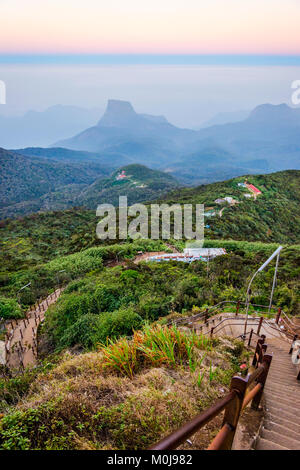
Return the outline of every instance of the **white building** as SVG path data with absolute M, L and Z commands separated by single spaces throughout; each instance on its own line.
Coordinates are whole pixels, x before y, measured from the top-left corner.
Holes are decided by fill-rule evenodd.
M 198 257 L 202 258 L 211 259 L 217 256 L 218 256 L 226 254 L 226 250 L 223 248 L 188 248 L 184 249 L 184 255 L 187 256 Z

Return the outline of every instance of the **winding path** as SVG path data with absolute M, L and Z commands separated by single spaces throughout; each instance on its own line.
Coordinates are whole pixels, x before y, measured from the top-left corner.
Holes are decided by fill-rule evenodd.
M 36 304 L 34 308 L 27 313 L 25 319 L 13 320 L 11 321 L 7 329 L 5 349 L 6 349 L 6 366 L 12 369 L 21 368 L 25 368 L 30 365 L 34 365 L 37 360 L 37 331 L 39 323 L 45 318 L 45 313 L 50 305 L 56 302 L 62 291 L 62 289 L 58 288 L 44 300 Z
M 5 349 L 6 366 L 11 369 L 23 369 L 29 366 L 35 365 L 37 361 L 37 330 L 39 325 L 44 319 L 45 313 L 50 305 L 56 302 L 62 291 L 62 288 L 58 288 L 44 300 L 38 303 L 26 314 L 25 318 L 16 320 L 11 320 L 8 325 L 6 334 Z M 134 263 L 137 263 L 146 259 L 150 256 L 161 254 L 165 254 L 165 252 L 147 252 L 137 255 L 134 259 Z M 126 261 L 120 261 L 116 260 L 105 264 L 106 267 L 113 267 L 117 265 L 124 265 Z M 170 245 L 167 245 L 173 252 L 176 251 L 174 247 Z

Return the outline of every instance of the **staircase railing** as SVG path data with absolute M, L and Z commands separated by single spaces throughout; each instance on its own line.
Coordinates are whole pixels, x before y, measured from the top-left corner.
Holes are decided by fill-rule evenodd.
M 246 306 L 246 302 L 238 300 L 239 301 L 228 300 L 222 301 L 215 305 L 207 308 L 204 310 L 194 315 L 168 320 L 167 326 L 173 324 L 177 325 L 190 324 L 203 318 L 205 322 L 212 316 L 216 314 L 216 312 L 220 312 L 224 311 L 225 306 L 229 305 L 233 305 L 235 310 L 235 315 L 238 315 L 242 306 Z M 279 307 L 270 307 L 265 305 L 257 304 L 250 304 L 250 307 L 256 308 L 262 310 L 273 310 L 276 324 L 283 320 L 282 318 L 289 320 L 293 324 L 294 328 L 300 328 L 300 326 L 295 325 L 289 318 L 283 310 Z M 252 313 L 259 313 L 258 310 Z
M 222 426 L 220 430 L 209 446 L 207 450 L 227 450 L 231 449 L 237 427 L 242 410 L 252 401 L 251 408 L 258 409 L 261 399 L 264 387 L 268 374 L 272 359 L 272 354 L 266 354 L 267 344 L 265 344 L 265 336 L 262 335 L 257 344 L 252 364 L 254 371 L 246 377 L 236 376 L 232 377 L 229 393 L 209 408 L 196 416 L 177 430 L 151 447 L 151 450 L 170 450 L 175 449 L 202 428 L 206 424 L 213 420 L 217 416 L 224 411 L 224 416 Z M 250 388 L 254 383 L 254 388 Z

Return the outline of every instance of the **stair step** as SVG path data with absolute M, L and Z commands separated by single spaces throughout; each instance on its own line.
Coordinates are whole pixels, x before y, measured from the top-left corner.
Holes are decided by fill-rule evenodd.
M 297 440 L 284 436 L 283 435 L 273 431 L 270 431 L 266 429 L 262 429 L 261 433 L 261 437 L 272 442 L 291 450 L 298 450 L 300 446 L 300 442 Z
M 299 417 L 298 417 L 293 414 L 287 412 L 281 409 L 276 408 L 269 406 L 267 406 L 266 409 L 266 414 L 267 416 L 269 412 L 272 415 L 284 418 L 285 419 L 296 424 L 299 424 L 300 422 Z
M 281 435 L 281 436 L 285 436 L 295 440 L 299 442 L 299 447 L 300 445 L 300 433 L 297 432 L 286 427 L 270 421 L 265 421 L 263 427 L 264 425 L 264 429 L 266 429 L 270 431 L 273 431 Z
M 298 397 L 299 399 L 299 394 L 297 393 L 284 393 L 284 390 L 280 391 L 279 391 L 276 389 L 269 388 L 265 388 L 264 391 L 264 396 L 265 398 L 270 397 L 272 400 L 272 397 L 277 398 L 275 399 L 280 401 L 281 397 L 284 397 L 285 400 L 289 400 L 290 403 L 295 401 L 295 403 L 298 407 L 299 406 Z
M 274 400 L 275 400 L 280 403 L 284 403 L 288 405 L 290 405 L 291 403 L 291 399 L 284 394 L 285 395 L 283 395 L 279 393 L 269 391 L 271 392 L 267 394 L 265 394 L 265 400 L 269 399 Z M 294 405 L 300 408 L 300 399 L 299 399 L 292 397 L 292 401 L 293 405 Z
M 300 433 L 300 424 L 297 424 L 289 421 L 284 418 L 270 414 L 267 415 L 265 422 L 269 422 L 280 425 L 295 432 Z
M 294 400 L 291 403 L 291 400 L 290 400 L 284 396 L 284 398 L 281 397 L 283 396 L 277 396 L 273 394 L 269 393 L 269 394 L 265 396 L 265 401 L 268 405 L 268 403 L 272 406 L 277 407 L 279 403 L 282 406 L 291 406 L 291 404 L 297 408 L 299 409 L 300 407 L 300 401 Z
M 295 378 L 295 385 L 291 385 L 283 384 L 278 381 L 274 381 L 266 382 L 268 386 L 272 386 L 273 388 L 278 387 L 276 388 L 282 389 L 290 393 L 298 393 L 299 395 L 300 389 L 300 384 L 297 384 L 297 380 Z
M 298 407 L 297 406 L 287 405 L 284 404 L 277 401 L 268 400 L 267 405 L 266 405 L 268 409 L 272 408 L 278 410 L 276 411 L 280 411 L 291 414 L 294 416 L 299 418 L 299 422 L 300 420 L 300 411 Z
M 288 448 L 284 447 L 273 442 L 263 438 L 259 438 L 256 444 L 255 449 L 256 450 L 289 450 Z
M 296 382 L 296 377 L 292 378 L 288 378 L 284 377 L 280 378 L 279 376 L 275 376 L 271 375 L 268 379 L 270 383 L 279 383 L 283 385 L 292 386 L 294 386 Z

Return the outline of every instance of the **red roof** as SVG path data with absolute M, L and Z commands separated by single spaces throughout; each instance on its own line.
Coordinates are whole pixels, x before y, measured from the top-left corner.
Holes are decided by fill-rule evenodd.
M 247 187 L 253 191 L 258 194 L 261 194 L 261 191 L 253 185 L 251 184 L 247 184 Z

